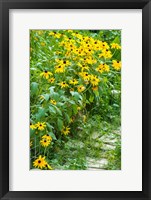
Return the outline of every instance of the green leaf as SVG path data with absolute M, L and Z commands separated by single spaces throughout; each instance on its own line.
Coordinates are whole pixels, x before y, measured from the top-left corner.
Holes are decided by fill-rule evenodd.
M 51 139 L 57 140 L 57 139 L 54 133 L 52 132 L 47 133 L 53 138 Z
M 49 110 L 51 114 L 56 114 L 56 110 L 53 106 L 49 106 Z
M 71 104 L 75 104 L 75 101 L 71 100 L 67 101 Z
M 50 90 L 50 94 L 53 94 L 54 92 L 54 90 L 55 86 L 52 86 L 48 89 Z
M 32 130 L 30 127 L 30 137 L 34 136 L 35 130 Z
M 72 115 L 72 109 L 68 109 L 67 112 L 68 116 L 71 117 Z
M 47 128 L 50 130 L 48 131 L 53 131 L 51 130 L 55 128 L 52 126 L 47 122 L 46 122 Z
M 80 100 L 78 99 L 82 100 L 82 96 L 77 92 L 70 91 L 72 92 L 69 93 L 71 93 L 75 100 Z
M 90 102 L 92 103 L 94 99 L 94 96 L 91 95 L 89 99 Z
M 58 118 L 57 122 L 58 128 L 60 131 L 61 131 L 63 127 L 63 123 L 62 119 Z
M 32 82 L 31 85 L 31 93 L 34 95 L 36 95 L 38 91 L 38 83 L 34 82 Z
M 40 107 L 37 114 L 36 113 L 36 118 L 39 122 L 41 119 L 41 118 L 45 116 L 46 109 L 44 108 L 42 108 Z
M 72 104 L 72 108 L 75 115 L 76 114 L 78 113 L 77 107 L 78 106 L 74 104 L 73 106 Z
M 59 115 L 62 116 L 62 112 L 61 111 L 57 106 L 53 105 L 53 106 L 56 110 Z
M 68 114 L 66 113 L 65 112 L 65 117 L 68 123 L 70 122 L 70 118 Z
M 49 94 L 43 94 L 42 96 L 44 97 L 47 102 L 49 99 Z

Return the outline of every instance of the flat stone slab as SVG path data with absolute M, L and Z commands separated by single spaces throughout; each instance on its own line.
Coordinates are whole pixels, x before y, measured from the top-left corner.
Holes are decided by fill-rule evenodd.
M 104 150 L 113 150 L 117 147 L 116 146 L 109 144 L 103 144 L 101 148 Z
M 107 159 L 104 159 L 104 158 L 100 160 L 96 160 L 91 158 L 87 158 L 88 169 L 89 168 L 96 168 L 101 169 L 102 168 L 103 169 L 108 163 Z

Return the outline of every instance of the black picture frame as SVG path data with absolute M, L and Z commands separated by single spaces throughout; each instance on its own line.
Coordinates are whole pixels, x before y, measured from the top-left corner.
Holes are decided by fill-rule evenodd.
M 80 200 L 85 199 L 104 199 L 108 200 L 115 199 L 123 199 L 128 200 L 135 199 L 144 200 L 151 199 L 151 168 L 150 170 L 151 162 L 151 125 L 150 121 L 151 109 L 151 60 L 150 56 L 151 40 L 151 0 L 63 0 L 4 0 L 0 0 L 0 27 L 0 44 L 2 44 L 0 50 L 0 63 L 1 61 L 0 70 L 0 97 L 0 145 L 0 198 L 5 200 L 10 199 L 24 199 L 22 200 L 30 199 L 34 200 L 39 199 L 57 199 L 55 200 L 64 199 L 76 199 Z M 87 191 L 89 192 L 84 191 L 80 192 L 76 191 L 71 192 L 67 191 L 59 191 L 55 192 L 51 191 L 44 192 L 38 191 L 24 191 L 20 192 L 14 191 L 9 191 L 9 9 L 142 9 L 142 49 L 142 80 L 143 84 L 142 87 L 142 122 L 143 126 L 142 131 L 143 164 L 142 191 L 116 191 L 114 192 L 110 191 L 106 192 L 100 191 Z

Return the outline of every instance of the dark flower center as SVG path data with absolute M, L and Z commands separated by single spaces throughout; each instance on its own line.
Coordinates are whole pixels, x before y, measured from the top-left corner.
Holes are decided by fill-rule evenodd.
M 41 160 L 38 160 L 39 165 L 41 162 Z

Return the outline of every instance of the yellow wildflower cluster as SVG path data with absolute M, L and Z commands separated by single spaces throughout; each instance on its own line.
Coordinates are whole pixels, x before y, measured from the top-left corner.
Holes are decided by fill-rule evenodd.
M 41 130 L 41 131 L 45 129 L 46 125 L 46 123 L 44 122 L 38 122 L 35 124 L 30 124 L 30 128 L 33 130 L 38 129 L 36 130 Z
M 43 135 L 40 141 L 40 144 L 44 147 L 45 147 L 49 146 L 52 140 L 51 136 L 48 134 L 44 135 Z
M 48 34 L 51 40 L 51 36 L 52 37 L 56 38 L 57 42 L 58 50 L 55 51 L 55 59 L 49 69 L 44 71 L 39 75 L 48 80 L 48 82 L 53 85 L 54 84 L 60 86 L 61 89 L 65 89 L 71 91 L 84 92 L 88 85 L 91 84 L 92 91 L 96 91 L 96 86 L 98 86 L 101 81 L 101 74 L 110 72 L 111 67 L 116 70 L 120 70 L 121 66 L 121 61 L 117 61 L 113 59 L 112 64 L 111 61 L 112 57 L 116 50 L 122 49 L 118 43 L 111 43 L 109 46 L 108 42 L 99 40 L 89 36 L 80 33 L 80 31 L 72 30 L 64 30 L 62 31 L 50 31 Z M 51 100 L 50 102 L 55 105 L 57 105 L 55 101 Z M 66 79 L 67 76 L 70 76 L 70 79 Z
M 110 68 L 109 69 L 109 65 L 102 63 L 104 64 L 100 64 L 96 69 L 97 71 L 101 73 L 105 72 L 109 72 Z

